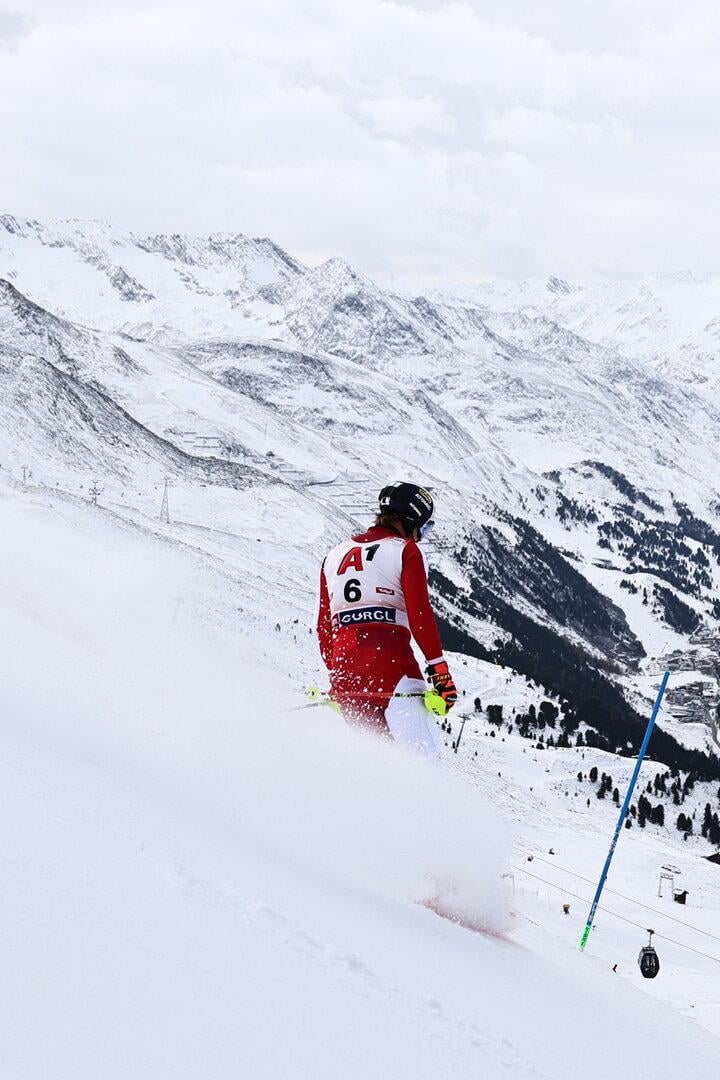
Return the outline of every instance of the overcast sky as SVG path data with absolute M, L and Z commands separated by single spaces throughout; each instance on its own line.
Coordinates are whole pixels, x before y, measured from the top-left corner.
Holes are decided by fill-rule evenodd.
M 715 268 L 720 247 L 720 0 L 397 0 L 26 0 L 0 0 L 0 210 L 23 216 L 104 216 L 135 229 L 209 232 L 226 229 L 267 236 L 312 264 L 337 253 L 372 275 L 426 284 L 555 273 L 572 279 L 634 275 L 660 270 Z

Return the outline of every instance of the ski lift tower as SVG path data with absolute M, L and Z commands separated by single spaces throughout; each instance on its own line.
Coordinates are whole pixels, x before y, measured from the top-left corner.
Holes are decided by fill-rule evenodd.
M 658 896 L 662 898 L 662 891 L 663 881 L 669 882 L 671 891 L 671 897 L 675 897 L 675 887 L 674 883 L 675 877 L 681 875 L 681 870 L 673 865 L 666 864 L 661 867 L 659 878 L 658 891 Z
M 169 509 L 169 478 L 166 477 L 164 483 L 164 488 L 162 504 L 160 514 L 160 519 L 161 523 L 168 524 L 170 523 Z

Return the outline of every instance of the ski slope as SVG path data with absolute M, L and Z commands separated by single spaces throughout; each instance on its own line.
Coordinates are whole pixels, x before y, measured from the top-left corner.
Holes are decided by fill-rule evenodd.
M 703 1080 L 717 1075 L 720 1041 L 672 1005 L 646 994 L 630 976 L 617 978 L 603 953 L 581 956 L 546 913 L 558 907 L 501 877 L 525 843 L 533 801 L 519 802 L 526 776 L 494 779 L 490 757 L 480 772 L 448 763 L 437 770 L 389 745 L 345 728 L 329 709 L 295 710 L 308 653 L 271 629 L 274 613 L 258 624 L 242 573 L 222 560 L 94 507 L 40 491 L 0 491 L 0 630 L 3 639 L 0 777 L 5 798 L 2 960 L 2 1074 L 10 1080 L 157 1079 L 349 1080 L 471 1078 L 648 1078 L 667 1074 Z M 475 933 L 421 906 L 430 900 L 489 932 Z M 538 839 L 555 827 L 548 804 L 538 817 Z M 572 831 L 578 844 L 589 835 L 580 825 Z

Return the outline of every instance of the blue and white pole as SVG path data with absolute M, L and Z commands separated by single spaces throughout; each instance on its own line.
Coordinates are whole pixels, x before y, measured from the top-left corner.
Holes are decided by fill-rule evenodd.
M 631 779 L 620 813 L 613 837 L 583 932 L 580 943 L 580 949 L 584 950 L 591 932 L 594 918 L 623 825 L 627 815 L 630 803 L 640 770 L 663 699 L 669 678 L 670 673 L 665 671 L 652 713 L 649 720 Z

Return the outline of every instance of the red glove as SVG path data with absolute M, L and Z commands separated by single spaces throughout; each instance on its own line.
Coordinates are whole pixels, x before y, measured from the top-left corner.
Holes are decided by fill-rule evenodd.
M 426 672 L 435 692 L 441 697 L 449 710 L 456 703 L 458 695 L 457 690 L 446 661 L 441 660 L 427 666 Z

